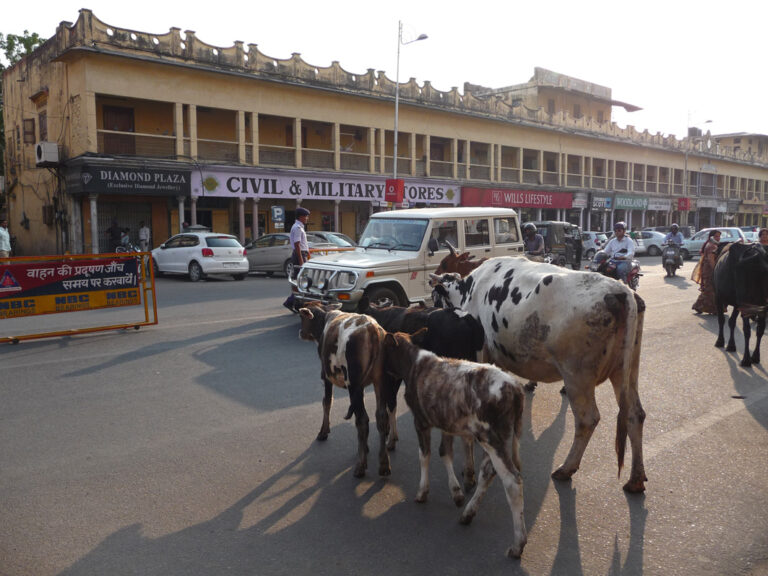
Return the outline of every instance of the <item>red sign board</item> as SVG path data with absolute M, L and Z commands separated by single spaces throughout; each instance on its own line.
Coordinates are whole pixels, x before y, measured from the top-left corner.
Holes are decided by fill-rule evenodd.
M 401 203 L 403 201 L 404 193 L 404 179 L 387 179 L 385 186 L 385 202 Z
M 678 198 L 678 211 L 686 211 L 690 210 L 690 199 L 688 198 Z
M 573 197 L 571 193 L 530 190 L 500 189 L 483 189 L 467 187 L 462 188 L 461 202 L 463 206 L 503 207 L 516 208 L 524 207 L 528 208 L 559 209 L 567 209 L 572 207 Z

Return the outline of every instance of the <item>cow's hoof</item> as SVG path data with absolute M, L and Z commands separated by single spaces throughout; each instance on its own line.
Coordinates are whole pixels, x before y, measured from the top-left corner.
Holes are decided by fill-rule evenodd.
M 529 381 L 528 383 L 524 385 L 524 390 L 528 392 L 534 392 L 537 386 L 537 382 L 533 381 Z
M 461 516 L 459 520 L 460 524 L 465 525 L 470 525 L 474 517 L 474 513 L 470 513 L 465 512 Z
M 320 432 L 317 436 L 316 440 L 319 441 L 325 441 L 328 439 L 329 433 L 327 432 Z
M 382 465 L 379 468 L 379 475 L 382 476 L 390 476 L 391 474 L 391 470 L 390 466 L 386 466 Z
M 631 479 L 623 486 L 623 490 L 629 493 L 641 493 L 645 491 L 644 481 L 640 480 L 634 480 Z
M 356 465 L 354 472 L 353 471 L 353 476 L 357 478 L 361 478 L 365 476 L 366 472 L 366 467 L 364 466 L 358 465 L 357 467 Z
M 565 471 L 563 467 L 560 467 L 551 474 L 551 476 L 554 480 L 561 481 L 567 481 L 572 477 L 573 473 L 569 473 Z
M 462 506 L 463 505 L 465 501 L 465 497 L 464 493 L 460 490 L 456 490 L 452 495 L 452 497 L 454 504 L 458 507 Z
M 751 367 L 752 363 L 751 359 L 749 357 L 745 357 L 740 363 L 741 366 L 746 368 Z
M 720 348 L 722 348 L 724 345 L 724 340 L 722 340 L 718 339 L 715 343 L 714 346 Z
M 522 547 L 517 547 L 513 546 L 508 549 L 506 553 L 507 557 L 515 559 L 517 559 L 521 558 L 522 553 L 523 549 Z
M 415 497 L 415 502 L 420 503 L 426 503 L 428 499 L 428 491 L 425 491 L 427 492 L 417 494 L 416 499 Z
M 736 351 L 736 347 L 735 344 L 730 344 L 726 347 L 726 351 L 730 352 L 734 352 Z

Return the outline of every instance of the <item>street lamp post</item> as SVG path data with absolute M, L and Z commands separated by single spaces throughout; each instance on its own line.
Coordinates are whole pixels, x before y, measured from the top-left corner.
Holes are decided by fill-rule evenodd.
M 398 147 L 399 113 L 399 77 L 400 55 L 400 47 L 408 44 L 427 39 L 429 37 L 425 34 L 421 34 L 413 40 L 403 42 L 402 35 L 402 21 L 398 21 L 398 28 L 397 60 L 396 69 L 396 80 L 395 103 L 394 130 L 393 169 L 393 179 L 397 179 Z

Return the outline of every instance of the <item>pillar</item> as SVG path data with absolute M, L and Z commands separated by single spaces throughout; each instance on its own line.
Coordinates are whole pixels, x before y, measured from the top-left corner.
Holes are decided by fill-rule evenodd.
M 190 225 L 197 225 L 197 197 L 192 195 L 191 200 L 191 204 L 190 208 L 191 216 L 191 220 Z M 183 219 L 183 213 L 182 216 Z
M 334 232 L 341 232 L 340 219 L 340 204 L 341 200 L 337 199 L 334 202 Z
M 252 201 L 252 239 L 255 240 L 259 237 L 260 234 L 258 220 L 258 203 L 259 199 L 253 196 Z
M 245 197 L 239 197 L 238 207 L 239 239 L 241 244 L 245 245 Z
M 175 151 L 177 156 L 184 156 L 184 131 L 183 126 L 184 122 L 183 111 L 183 104 L 179 102 L 175 103 L 174 116 Z
M 98 195 L 94 194 L 89 194 L 90 214 L 91 248 L 91 254 L 99 254 L 98 228 L 98 218 L 97 201 Z
M 197 130 L 196 109 L 196 105 L 190 104 L 188 107 L 188 120 L 190 140 L 190 151 L 189 155 L 194 159 L 197 159 L 198 153 Z
M 179 221 L 179 232 L 183 232 L 183 227 L 185 208 L 185 196 L 178 196 Z M 193 222 L 194 224 L 195 213 L 192 209 L 192 214 Z

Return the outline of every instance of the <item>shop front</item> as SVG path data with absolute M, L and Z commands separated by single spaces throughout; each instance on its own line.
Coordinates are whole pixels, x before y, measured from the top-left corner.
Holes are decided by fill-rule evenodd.
M 452 182 L 404 178 L 404 202 L 395 206 L 386 202 L 384 196 L 386 176 L 344 175 L 302 171 L 205 167 L 192 173 L 191 199 L 184 209 L 189 222 L 193 224 L 209 204 L 228 207 L 228 230 L 245 241 L 268 232 L 289 230 L 295 218 L 295 209 L 300 205 L 311 211 L 308 229 L 338 231 L 357 239 L 373 212 L 397 207 L 455 206 L 460 204 L 460 188 Z M 273 218 L 273 207 L 280 207 L 274 212 L 283 215 L 280 219 Z
M 590 231 L 603 231 L 610 230 L 612 223 L 613 196 L 609 195 L 596 194 L 592 193 L 590 203 L 590 209 L 588 215 L 586 227 L 584 229 Z
M 696 199 L 688 197 L 676 198 L 676 202 L 672 207 L 677 209 L 672 214 L 671 223 L 678 223 L 679 225 L 692 226 L 695 230 L 696 206 L 697 206 Z
M 565 220 L 573 206 L 573 197 L 572 193 L 509 189 L 499 189 L 463 187 L 461 191 L 461 206 L 496 207 L 512 208 L 517 211 L 521 222 L 548 220 Z
M 697 224 L 696 228 L 699 229 L 714 227 L 723 224 L 718 221 L 718 207 L 725 205 L 715 198 L 699 198 L 697 201 Z
M 672 201 L 668 198 L 649 198 L 646 211 L 644 227 L 649 227 L 666 226 L 670 224 L 669 217 L 672 207 Z
M 71 199 L 70 207 L 72 216 L 69 223 L 70 236 L 69 249 L 75 253 L 101 253 L 110 251 L 111 247 L 107 231 L 115 221 L 121 229 L 126 230 L 132 242 L 138 245 L 138 231 L 142 222 L 151 229 L 151 247 L 159 245 L 172 233 L 169 215 L 180 199 L 190 195 L 190 169 L 168 164 L 158 164 L 138 166 L 134 163 L 120 163 L 104 158 L 78 158 L 68 163 L 65 172 L 66 193 Z
M 645 215 L 648 205 L 648 198 L 634 195 L 628 196 L 616 195 L 614 205 L 614 222 L 623 220 L 629 230 L 639 230 L 645 226 Z
M 752 199 L 748 200 L 742 200 L 738 210 L 738 226 L 759 226 L 763 210 L 763 204 L 762 200 L 756 199 Z

